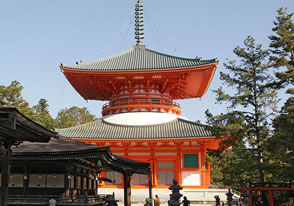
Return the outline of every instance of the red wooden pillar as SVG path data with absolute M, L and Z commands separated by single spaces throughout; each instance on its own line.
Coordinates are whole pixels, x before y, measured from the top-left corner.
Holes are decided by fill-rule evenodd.
M 153 164 L 153 171 L 152 172 L 153 176 L 152 180 L 153 186 L 157 186 L 158 184 L 158 174 L 157 176 L 158 172 L 158 161 L 155 159 L 153 162 L 154 166 Z
M 273 191 L 270 190 L 269 193 L 269 204 L 270 206 L 274 206 L 273 195 Z
M 200 160 L 201 164 L 200 167 L 201 171 L 200 169 L 201 173 L 201 186 L 206 187 L 207 187 L 206 173 L 205 170 L 206 172 L 205 163 L 205 151 L 204 153 L 205 146 L 202 144 L 201 143 L 200 150 Z
M 178 184 L 181 185 L 182 185 L 182 181 L 181 168 L 181 146 L 179 145 L 177 145 L 177 158 L 175 162 L 174 161 L 175 166 L 174 167 L 175 177 L 178 181 Z
M 252 192 L 253 191 L 249 190 L 250 196 L 249 202 L 249 206 L 252 206 Z
M 204 171 L 201 171 L 201 175 L 202 179 L 201 186 L 205 188 L 207 187 L 207 183 L 206 174 Z
M 210 164 L 211 163 L 207 162 L 208 167 L 206 171 L 207 181 L 207 185 L 210 185 L 211 184 L 210 175 Z
M 154 149 L 155 151 L 155 146 L 151 146 L 151 151 L 150 155 L 151 155 L 150 161 L 151 171 L 149 175 L 151 175 L 151 179 L 150 177 L 151 182 L 151 186 L 157 186 L 158 184 L 158 176 L 157 178 L 158 164 L 156 157 L 155 159 Z

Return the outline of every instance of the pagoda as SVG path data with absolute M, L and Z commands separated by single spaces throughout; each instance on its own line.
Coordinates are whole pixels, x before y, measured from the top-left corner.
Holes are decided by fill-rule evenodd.
M 197 58 L 183 58 L 162 53 L 148 49 L 143 43 L 144 34 L 143 21 L 143 7 L 140 0 L 138 0 L 135 9 L 135 31 L 136 45 L 131 49 L 117 55 L 91 62 L 78 62 L 72 65 L 60 64 L 61 71 L 79 94 L 86 100 L 94 100 L 109 101 L 102 107 L 102 116 L 99 120 L 70 128 L 56 130 L 60 135 L 91 144 L 110 146 L 112 153 L 127 158 L 150 163 L 152 167 L 152 188 L 168 188 L 174 178 L 178 180 L 179 185 L 185 188 L 207 188 L 210 183 L 210 164 L 204 160 L 206 149 L 217 149 L 219 141 L 211 133 L 206 126 L 189 120 L 181 116 L 181 107 L 175 100 L 194 98 L 201 98 L 207 90 L 214 74 L 218 63 L 217 59 L 204 60 Z M 101 177 L 116 179 L 115 183 L 100 182 L 99 188 L 123 188 L 121 175 L 113 172 L 100 173 Z M 132 175 L 132 188 L 148 188 L 148 177 L 143 175 Z

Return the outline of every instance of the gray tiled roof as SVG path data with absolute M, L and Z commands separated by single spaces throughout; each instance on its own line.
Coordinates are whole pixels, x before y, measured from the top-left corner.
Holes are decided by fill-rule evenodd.
M 44 127 L 33 121 L 23 114 L 18 111 L 19 110 L 14 107 L 0 106 L 0 141 L 12 143 L 12 144 L 17 143 L 17 141 L 43 142 L 48 142 L 52 138 L 58 138 L 57 133 L 47 129 Z
M 205 65 L 215 64 L 219 60 L 215 59 L 207 60 L 195 59 L 183 58 L 169 55 L 161 53 L 148 49 L 143 46 L 135 46 L 135 47 L 123 53 L 114 56 L 99 60 L 91 62 L 85 63 L 81 63 L 70 65 L 61 64 L 61 68 L 77 70 L 92 70 L 102 71 L 125 70 L 138 70 L 167 69 L 186 68 Z
M 52 153 L 69 152 L 73 152 L 87 150 L 95 149 L 100 148 L 105 148 L 103 147 L 98 147 L 98 146 L 85 143 L 67 138 L 63 137 L 59 137 L 58 139 L 53 138 L 52 137 L 48 143 L 34 143 L 28 142 L 26 141 L 16 147 L 12 147 L 13 154 L 14 153 L 29 153 L 31 152 L 36 153 Z
M 50 139 L 49 143 L 35 143 L 25 142 L 17 147 L 13 146 L 12 149 L 12 153 L 11 162 L 16 161 L 24 160 L 29 161 L 54 161 L 59 160 L 66 161 L 70 161 L 74 160 L 79 162 L 80 160 L 85 165 L 85 161 L 93 163 L 86 165 L 92 167 L 97 170 L 113 170 L 119 172 L 127 172 L 130 174 L 137 173 L 144 174 L 148 174 L 150 163 L 141 162 L 120 157 L 112 154 L 108 146 L 102 146 L 104 147 L 89 144 L 77 141 L 65 137 L 61 137 L 57 139 L 53 138 Z M 102 168 L 97 168 L 96 165 L 98 160 L 101 160 L 102 164 Z M 42 167 L 42 164 L 39 166 Z
M 206 125 L 199 124 L 194 122 L 178 118 L 173 121 L 161 124 L 151 125 L 137 126 L 121 125 L 109 123 L 103 120 L 99 120 L 89 123 L 69 128 L 63 129 L 57 129 L 58 134 L 62 136 L 73 138 L 98 139 L 148 139 L 181 138 L 191 138 L 197 137 L 201 138 L 206 137 L 211 137 L 212 133 L 208 129 Z

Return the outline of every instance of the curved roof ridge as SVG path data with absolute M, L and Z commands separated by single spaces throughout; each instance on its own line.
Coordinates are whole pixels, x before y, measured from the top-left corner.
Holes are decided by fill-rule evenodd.
M 188 123 L 197 124 L 195 125 L 202 126 L 209 127 L 211 126 L 207 125 L 196 122 L 186 119 L 181 118 L 177 118 L 181 121 L 184 121 Z
M 172 55 L 171 55 L 164 53 L 156 51 L 151 49 L 145 48 L 145 50 L 155 53 L 165 56 L 169 57 L 182 59 L 184 60 L 199 61 L 211 61 L 213 60 L 218 61 L 218 58 L 209 59 L 205 60 L 201 60 L 201 58 L 189 58 L 183 57 Z

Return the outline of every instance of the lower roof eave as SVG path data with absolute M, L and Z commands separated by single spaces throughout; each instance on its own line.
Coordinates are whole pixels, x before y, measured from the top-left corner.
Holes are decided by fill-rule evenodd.
M 130 145 L 132 143 L 140 144 L 145 143 L 149 144 L 148 143 L 152 144 L 157 143 L 161 143 L 165 144 L 173 142 L 175 143 L 186 142 L 199 142 L 199 144 L 205 144 L 203 145 L 210 143 L 218 145 L 222 140 L 224 137 L 216 138 L 218 137 L 189 137 L 185 138 L 166 138 L 146 139 L 103 139 L 83 138 L 72 138 L 74 139 L 82 142 L 91 143 L 95 143 L 100 146 L 104 145 L 108 143 L 118 143 L 123 142 L 123 144 L 128 145 Z

